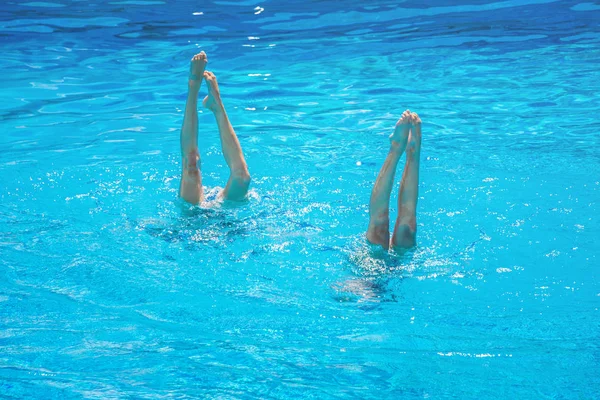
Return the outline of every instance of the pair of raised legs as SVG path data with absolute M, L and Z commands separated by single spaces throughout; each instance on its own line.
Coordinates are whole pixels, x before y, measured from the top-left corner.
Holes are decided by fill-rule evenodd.
M 204 199 L 202 183 L 200 155 L 197 142 L 198 130 L 197 100 L 202 80 L 205 80 L 208 88 L 208 95 L 204 98 L 203 106 L 214 114 L 218 127 L 222 149 L 226 162 L 230 170 L 230 174 L 227 184 L 219 196 L 224 199 L 238 201 L 244 199 L 248 191 L 250 180 L 248 169 L 239 141 L 230 122 L 221 99 L 218 85 L 215 75 L 211 72 L 205 70 L 208 61 L 205 53 L 201 52 L 193 57 L 190 64 L 190 71 L 188 81 L 188 91 L 183 124 L 181 131 L 182 175 L 180 186 L 180 196 L 186 201 L 193 204 L 200 204 Z
M 421 121 L 417 114 L 406 110 L 397 123 L 394 132 L 390 137 L 391 147 L 377 178 L 371 194 L 369 209 L 370 216 L 368 229 L 366 235 L 369 242 L 381 246 L 386 249 L 390 247 L 401 249 L 412 248 L 416 243 L 416 209 L 418 197 L 419 171 L 421 140 Z M 392 237 L 390 241 L 389 222 L 389 205 L 391 192 L 394 184 L 394 177 L 398 163 L 404 151 L 406 151 L 406 161 L 400 185 L 398 200 L 398 213 Z
M 410 248 L 416 244 L 416 209 L 418 197 L 419 169 L 421 141 L 421 121 L 417 114 L 406 110 L 397 123 L 394 132 L 390 137 L 391 147 L 377 178 L 371 194 L 369 209 L 370 216 L 368 229 L 366 235 L 369 242 L 386 248 Z M 192 58 L 188 83 L 188 94 L 181 133 L 182 175 L 180 187 L 180 196 L 189 203 L 198 204 L 204 200 L 200 164 L 200 156 L 197 143 L 198 129 L 197 100 L 202 80 L 207 81 L 208 93 L 202 105 L 214 114 L 219 131 L 223 153 L 230 172 L 230 177 L 220 197 L 227 200 L 241 200 L 245 198 L 250 182 L 250 177 L 239 141 L 229 120 L 220 96 L 219 88 L 214 74 L 205 70 L 207 59 L 205 52 L 201 52 Z M 389 230 L 389 203 L 397 165 L 405 150 L 407 155 L 398 198 L 398 213 L 391 241 Z

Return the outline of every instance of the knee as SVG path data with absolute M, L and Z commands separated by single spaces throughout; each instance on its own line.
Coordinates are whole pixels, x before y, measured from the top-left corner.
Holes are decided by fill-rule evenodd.
M 399 225 L 394 233 L 393 240 L 393 246 L 397 248 L 407 249 L 416 246 L 416 226 L 407 224 L 403 224 Z
M 387 230 L 388 228 L 389 230 L 389 209 L 386 209 L 381 211 L 375 212 L 371 215 L 371 219 L 374 223 L 378 225 L 382 225 L 385 224 Z
M 200 158 L 199 153 L 196 149 L 184 154 L 183 161 L 183 168 L 185 172 L 192 173 L 197 173 L 199 169 L 200 165 Z
M 234 171 L 232 175 L 235 180 L 242 185 L 248 186 L 249 185 L 251 181 L 251 177 L 247 169 L 242 169 L 244 170 Z
M 416 236 L 416 217 L 414 216 L 410 216 L 402 221 L 404 225 L 408 228 L 408 232 L 414 236 L 415 234 Z

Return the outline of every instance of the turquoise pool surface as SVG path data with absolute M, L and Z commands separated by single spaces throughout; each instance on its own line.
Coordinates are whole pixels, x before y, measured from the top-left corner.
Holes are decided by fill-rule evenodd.
M 600 2 L 536 0 L 404 1 L 63 1 L 8 1 L 0 5 L 0 314 L 0 398 L 173 399 L 442 399 L 600 399 L 600 222 Z M 247 205 L 204 209 L 187 205 L 177 198 L 180 172 L 179 133 L 183 116 L 189 58 L 204 49 L 254 178 Z M 364 244 L 370 191 L 390 145 L 387 138 L 404 108 L 418 112 L 424 122 L 418 217 L 418 249 L 404 256 L 373 257 Z M 228 175 L 213 117 L 201 111 L 199 141 L 205 186 L 223 187 Z M 397 185 L 391 200 L 392 216 L 396 213 Z

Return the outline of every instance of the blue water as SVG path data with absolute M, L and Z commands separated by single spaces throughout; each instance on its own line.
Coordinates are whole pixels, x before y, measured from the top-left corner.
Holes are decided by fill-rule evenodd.
M 425 1 L 213 1 L 4 1 L 0 7 L 1 78 L 0 117 L 0 398 L 138 398 L 303 399 L 448 398 L 591 399 L 600 397 L 600 248 L 595 242 L 600 234 L 600 3 L 596 1 Z M 180 167 L 179 140 L 189 58 L 201 49 L 206 51 L 253 176 L 251 199 L 243 206 L 197 209 L 177 200 Z M 374 258 L 364 244 L 370 190 L 389 147 L 387 136 L 404 108 L 418 112 L 424 122 L 417 250 L 403 257 Z M 212 115 L 200 113 L 200 145 L 205 186 L 224 186 L 228 175 Z M 390 207 L 395 216 L 396 189 Z

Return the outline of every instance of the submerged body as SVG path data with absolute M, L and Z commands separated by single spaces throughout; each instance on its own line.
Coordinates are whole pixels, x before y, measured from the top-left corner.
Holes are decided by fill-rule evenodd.
M 391 146 L 388 154 L 375 182 L 371 195 L 369 207 L 369 224 L 366 234 L 367 239 L 370 243 L 381 246 L 385 249 L 393 248 L 398 249 L 406 249 L 416 246 L 416 209 L 418 197 L 419 170 L 421 142 L 421 121 L 418 115 L 406 110 L 397 123 L 394 131 L 390 138 Z M 395 172 L 400 159 L 405 150 L 407 155 L 399 191 L 398 202 L 398 214 L 391 239 L 389 229 L 389 203 L 394 181 Z
M 203 106 L 214 114 L 219 131 L 222 149 L 227 164 L 230 170 L 230 175 L 226 186 L 219 194 L 219 198 L 236 201 L 243 200 L 246 196 L 250 182 L 250 177 L 245 159 L 239 141 L 231 124 L 222 102 L 218 85 L 215 75 L 211 72 L 205 70 L 208 61 L 205 53 L 201 52 L 193 57 L 190 64 L 190 72 L 188 82 L 188 92 L 183 123 L 181 131 L 182 175 L 179 194 L 186 201 L 192 204 L 200 204 L 205 198 L 202 185 L 201 165 L 198 144 L 198 123 L 197 100 L 202 80 L 205 80 L 208 88 L 208 94 L 203 101 Z

